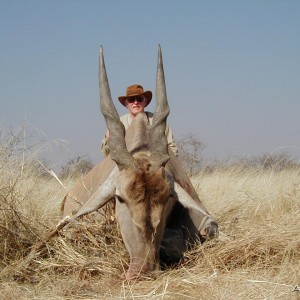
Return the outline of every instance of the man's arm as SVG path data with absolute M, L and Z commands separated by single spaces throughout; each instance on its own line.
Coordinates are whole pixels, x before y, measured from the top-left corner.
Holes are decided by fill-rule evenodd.
M 103 156 L 105 157 L 109 155 L 110 151 L 108 143 L 109 137 L 109 133 L 108 128 L 106 132 L 106 133 L 103 140 L 102 139 L 101 146 L 100 150 Z
M 172 131 L 168 124 L 167 124 L 165 133 L 167 137 L 168 145 L 172 151 L 173 151 L 176 156 L 178 156 L 178 149 L 175 141 L 173 135 Z

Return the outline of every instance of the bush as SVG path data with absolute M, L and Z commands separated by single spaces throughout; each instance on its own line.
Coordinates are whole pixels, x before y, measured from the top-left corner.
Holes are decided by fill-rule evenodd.
M 77 156 L 79 157 L 70 160 L 67 164 L 63 166 L 60 173 L 60 177 L 64 179 L 66 178 L 73 177 L 77 177 L 81 175 L 85 175 L 93 168 L 93 164 L 90 159 L 91 158 L 86 158 L 81 156 Z
M 268 170 L 281 171 L 290 169 L 294 169 L 299 167 L 299 164 L 294 161 L 293 160 L 288 154 L 284 153 L 281 153 L 277 154 L 266 154 L 262 156 L 249 158 L 241 160 L 241 163 L 249 167 L 256 168 L 258 167 L 264 170 Z
M 184 136 L 176 142 L 178 147 L 178 153 L 179 159 L 182 163 L 185 170 L 190 176 L 193 175 L 197 174 L 200 170 L 202 166 L 202 159 L 201 155 L 203 150 L 205 147 L 204 143 L 201 142 L 199 138 L 195 137 L 193 134 L 189 134 Z
M 250 171 L 258 170 L 259 171 L 271 171 L 278 172 L 288 170 L 296 170 L 300 168 L 300 164 L 292 159 L 288 154 L 284 153 L 278 154 L 265 154 L 261 156 L 246 157 L 240 157 L 227 161 L 214 160 L 203 163 L 200 172 L 210 174 L 214 172 L 231 170 Z

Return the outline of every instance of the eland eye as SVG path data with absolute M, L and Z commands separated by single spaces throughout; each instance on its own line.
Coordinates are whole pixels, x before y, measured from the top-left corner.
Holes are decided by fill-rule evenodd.
M 122 200 L 124 199 L 119 196 L 119 195 L 115 195 L 115 197 L 120 203 L 124 203 L 126 201 Z

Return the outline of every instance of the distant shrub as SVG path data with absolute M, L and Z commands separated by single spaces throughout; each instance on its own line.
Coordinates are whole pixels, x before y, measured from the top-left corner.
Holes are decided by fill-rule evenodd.
M 295 170 L 300 168 L 300 164 L 291 158 L 288 154 L 284 153 L 277 154 L 265 154 L 261 156 L 245 157 L 241 157 L 233 159 L 229 161 L 214 160 L 212 161 L 203 162 L 200 172 L 211 174 L 212 172 L 224 170 L 222 171 L 236 170 L 245 171 L 250 170 L 273 171 L 278 172 L 286 170 Z
M 66 178 L 73 177 L 77 177 L 81 175 L 85 175 L 93 168 L 93 164 L 90 159 L 91 158 L 87 158 L 80 156 L 76 157 L 76 158 L 69 160 L 67 164 L 63 166 L 60 173 L 60 177 L 64 179 Z
M 201 142 L 199 138 L 198 138 L 192 134 L 189 134 L 184 136 L 176 141 L 178 148 L 178 155 L 181 162 L 186 172 L 190 175 L 194 175 L 200 171 L 202 166 L 202 159 L 201 155 L 203 150 L 205 147 L 204 143 Z
M 178 148 L 178 156 L 185 170 L 189 176 L 197 175 L 200 172 L 209 174 L 218 170 L 247 170 L 252 169 L 280 171 L 300 168 L 300 163 L 295 161 L 287 153 L 265 154 L 260 156 L 242 157 L 230 158 L 232 159 L 226 161 L 217 159 L 206 161 L 203 157 L 202 153 L 206 146 L 199 138 L 192 134 L 187 134 L 176 141 Z
M 280 171 L 290 169 L 294 169 L 299 167 L 299 163 L 295 162 L 288 154 L 284 153 L 279 153 L 281 154 L 266 154 L 262 156 L 249 158 L 242 160 L 241 163 L 243 163 L 247 166 L 253 167 L 256 168 L 258 167 L 264 170 L 269 170 Z

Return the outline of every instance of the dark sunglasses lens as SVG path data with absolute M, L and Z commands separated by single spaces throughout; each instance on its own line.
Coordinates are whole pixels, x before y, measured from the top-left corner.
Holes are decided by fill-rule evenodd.
M 136 97 L 128 98 L 128 102 L 133 103 L 136 101 L 138 102 L 142 102 L 144 99 L 144 97 L 142 96 L 138 96 Z

